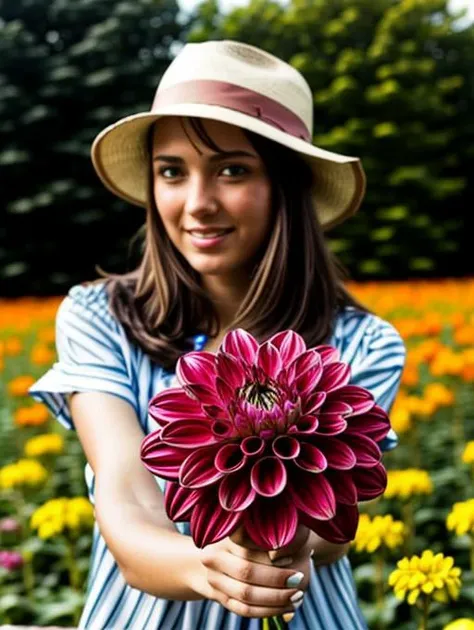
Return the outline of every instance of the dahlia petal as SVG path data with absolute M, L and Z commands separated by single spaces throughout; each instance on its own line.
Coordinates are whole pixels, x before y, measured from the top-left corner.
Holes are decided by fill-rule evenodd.
M 183 417 L 192 418 L 190 417 L 202 418 L 202 412 L 201 405 L 180 388 L 170 388 L 155 395 L 150 401 L 148 408 L 148 413 L 161 427 L 167 423 Z
M 325 414 L 335 414 L 345 416 L 343 417 L 350 415 L 352 412 L 352 407 L 344 401 L 336 400 L 329 400 L 329 393 L 323 406 L 318 415 Z
M 319 425 L 319 421 L 317 416 L 311 415 L 306 415 L 300 417 L 294 426 L 295 427 L 291 427 L 289 432 L 292 432 L 291 429 L 294 428 L 296 432 L 307 434 L 312 434 L 318 429 Z
M 300 445 L 300 454 L 295 460 L 295 464 L 302 469 L 314 473 L 319 473 L 326 469 L 328 464 L 325 456 L 318 448 L 306 442 L 302 442 Z
M 283 364 L 287 365 L 306 350 L 306 345 L 303 338 L 292 330 L 280 332 L 272 336 L 268 341 L 278 349 L 282 360 Z
M 340 362 L 334 362 L 324 367 L 323 375 L 317 387 L 328 392 L 339 387 L 347 384 L 351 377 L 351 370 L 350 365 Z
M 300 450 L 300 442 L 293 437 L 286 435 L 281 435 L 273 440 L 272 445 L 272 450 L 276 456 L 282 459 L 293 459 L 299 456 Z
M 295 376 L 300 376 L 308 370 L 314 368 L 322 366 L 321 358 L 318 352 L 313 348 L 306 351 L 300 355 L 291 363 L 289 367 L 294 367 L 295 372 Z
M 355 455 L 357 462 L 357 466 L 365 468 L 371 468 L 377 465 L 381 461 L 382 453 L 377 444 L 370 438 L 361 434 L 357 435 L 352 435 L 344 434 L 341 438 L 350 448 Z
M 277 495 L 283 491 L 287 482 L 287 474 L 286 467 L 279 458 L 272 456 L 268 456 L 261 459 L 254 464 L 251 470 L 250 477 L 250 481 L 252 486 L 260 496 L 272 497 Z
M 322 364 L 312 367 L 307 370 L 302 374 L 296 377 L 295 381 L 293 386 L 297 392 L 299 396 L 303 397 L 309 393 L 314 391 L 319 385 L 320 380 L 323 370 Z
M 220 349 L 226 353 L 231 355 L 238 359 L 242 359 L 249 365 L 253 364 L 254 362 L 259 345 L 252 335 L 243 329 L 237 329 L 227 333 L 223 339 Z
M 353 468 L 357 462 L 355 454 L 350 447 L 338 438 L 317 435 L 318 443 L 327 460 L 329 468 L 340 470 L 348 470 Z
M 244 513 L 244 525 L 247 532 L 252 541 L 259 547 L 264 550 L 274 550 L 285 546 L 291 543 L 295 537 L 298 523 L 298 514 L 295 506 L 285 492 L 275 497 L 268 499 L 261 497 L 257 497 L 250 507 Z
M 214 461 L 216 452 L 216 446 L 211 447 L 199 448 L 187 456 L 181 467 L 179 477 L 179 481 L 182 486 L 189 488 L 199 488 L 213 484 L 223 477 L 223 473 L 216 469 L 214 465 Z
M 160 441 L 154 433 L 146 436 L 143 440 L 141 445 L 140 456 L 143 463 L 148 470 L 153 474 L 168 480 L 175 481 L 178 479 L 181 466 L 189 454 L 189 450 L 183 449 L 168 445 Z
M 240 360 L 238 360 L 230 354 L 227 354 L 223 352 L 219 352 L 216 357 L 216 373 L 219 378 L 223 380 L 232 391 L 243 386 L 245 381 L 245 374 Z
M 387 474 L 384 467 L 381 463 L 369 469 L 361 468 L 355 468 L 351 473 L 354 484 L 356 485 L 358 498 L 359 501 L 371 500 L 383 494 L 387 485 Z
M 209 420 L 183 419 L 170 423 L 164 427 L 161 433 L 161 440 L 167 444 L 183 448 L 194 448 L 211 445 L 217 442 L 217 437 L 213 434 Z
M 247 471 L 239 471 L 228 475 L 220 481 L 218 493 L 219 501 L 223 509 L 231 511 L 241 511 L 247 509 L 252 503 L 257 495 L 250 483 L 249 476 Z
M 179 358 L 176 367 L 176 374 L 179 381 L 182 386 L 187 385 L 205 385 L 213 390 L 215 378 L 215 362 L 216 358 L 214 354 L 206 351 L 193 351 L 187 353 Z
M 330 345 L 323 344 L 313 348 L 320 354 L 323 365 L 326 365 L 340 360 L 340 351 L 336 348 Z
M 390 422 L 387 413 L 381 408 L 376 405 L 367 413 L 348 418 L 348 423 L 347 434 L 363 434 L 370 438 L 376 442 L 382 441 L 386 436 L 390 429 Z
M 183 386 L 186 392 L 191 396 L 199 403 L 203 405 L 218 406 L 222 404 L 220 399 L 216 391 L 214 386 L 211 388 L 206 385 L 195 384 L 191 385 L 185 385 Z
M 336 501 L 333 489 L 322 473 L 316 474 L 300 470 L 291 472 L 291 483 L 288 484 L 290 495 L 296 507 L 299 511 L 303 511 L 313 518 L 317 519 L 326 520 L 333 518 L 336 510 Z
M 263 439 L 257 436 L 248 436 L 243 439 L 240 445 L 241 451 L 247 456 L 255 456 L 260 455 L 263 451 L 265 447 L 265 443 Z
M 221 507 L 215 492 L 212 491 L 205 494 L 205 498 L 196 504 L 193 510 L 190 522 L 190 531 L 195 544 L 198 548 L 202 548 L 209 544 L 215 543 L 232 534 L 238 527 L 243 518 L 241 511 L 233 512 L 225 510 Z
M 303 414 L 310 414 L 320 409 L 325 402 L 326 398 L 326 392 L 322 391 L 315 391 L 308 395 L 302 396 L 302 401 L 301 408 Z
M 321 414 L 318 416 L 319 424 L 317 429 L 317 433 L 330 436 L 337 435 L 343 433 L 346 429 L 348 425 L 347 421 L 341 416 L 337 414 Z
M 202 404 L 202 409 L 206 415 L 210 418 L 221 420 L 228 420 L 228 412 L 218 405 L 214 404 Z
M 233 434 L 233 429 L 232 425 L 228 422 L 221 420 L 217 420 L 212 423 L 211 428 L 214 435 L 221 439 L 232 436 Z
M 215 468 L 222 473 L 228 474 L 238 470 L 246 464 L 247 458 L 242 452 L 239 444 L 232 443 L 234 444 L 226 444 L 220 447 L 215 456 L 214 463 Z
M 354 539 L 356 534 L 359 517 L 359 512 L 357 506 L 350 506 L 338 503 L 336 515 L 332 519 L 324 521 L 312 518 L 307 514 L 299 510 L 299 517 L 302 523 L 324 539 L 335 544 L 344 544 Z
M 328 402 L 334 399 L 341 400 L 351 406 L 352 410 L 352 415 L 359 415 L 367 412 L 374 407 L 375 401 L 372 393 L 364 388 L 354 385 L 348 384 L 327 393 Z
M 216 390 L 218 394 L 220 401 L 226 406 L 234 399 L 235 395 L 235 390 L 230 387 L 222 378 L 218 377 L 216 379 Z
M 351 472 L 328 470 L 324 473 L 326 478 L 330 484 L 335 494 L 337 504 L 341 503 L 345 505 L 357 505 L 358 495 L 356 486 L 353 481 Z
M 263 370 L 264 374 L 275 380 L 282 368 L 282 360 L 278 351 L 270 342 L 265 342 L 259 347 L 256 358 L 256 365 Z
M 171 482 L 166 484 L 165 493 L 165 507 L 167 515 L 173 522 L 182 521 L 187 521 L 190 519 L 192 511 L 195 505 L 200 499 L 202 495 L 202 491 L 198 490 L 191 490 L 182 487 L 177 483 Z

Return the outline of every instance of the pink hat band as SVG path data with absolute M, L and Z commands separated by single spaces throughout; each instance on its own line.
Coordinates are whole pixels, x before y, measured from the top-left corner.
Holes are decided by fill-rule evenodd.
M 244 87 L 226 82 L 213 80 L 195 80 L 177 84 L 162 90 L 156 94 L 152 107 L 151 112 L 159 112 L 159 108 L 174 105 L 189 103 L 194 103 L 219 106 L 225 107 L 256 118 L 284 132 L 308 142 L 311 142 L 311 135 L 305 124 L 297 115 L 277 101 Z

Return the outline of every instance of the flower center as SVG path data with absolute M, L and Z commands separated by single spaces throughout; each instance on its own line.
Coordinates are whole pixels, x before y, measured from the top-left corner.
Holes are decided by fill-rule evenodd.
M 267 384 L 262 384 L 258 382 L 253 382 L 242 387 L 239 393 L 248 403 L 252 404 L 255 408 L 263 410 L 271 411 L 279 399 L 278 390 Z

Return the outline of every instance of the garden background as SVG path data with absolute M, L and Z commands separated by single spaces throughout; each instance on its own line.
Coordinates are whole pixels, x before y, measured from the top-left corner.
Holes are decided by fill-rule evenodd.
M 0 623 L 73 625 L 81 608 L 91 542 L 92 511 L 84 497 L 83 456 L 75 435 L 65 431 L 25 391 L 54 361 L 54 314 L 61 298 L 73 284 L 96 276 L 96 266 L 119 273 L 132 268 L 140 251 L 137 235 L 144 219 L 143 211 L 114 198 L 99 182 L 89 160 L 90 143 L 98 131 L 121 116 L 149 109 L 159 76 L 186 41 L 233 39 L 263 47 L 291 63 L 304 74 L 314 93 L 314 142 L 325 148 L 361 157 L 368 176 L 368 194 L 358 214 L 328 234 L 329 244 L 350 272 L 350 289 L 375 312 L 395 324 L 409 347 L 401 388 L 390 417 L 402 443 L 384 459 L 391 471 L 385 499 L 368 506 L 351 556 L 360 597 L 371 628 L 420 628 L 428 600 L 429 629 L 437 630 L 462 617 L 474 619 L 474 394 L 474 263 L 468 252 L 473 201 L 474 131 L 474 26 L 451 11 L 446 0 L 293 0 L 285 4 L 261 0 L 224 12 L 211 0 L 184 14 L 173 0 L 0 0 L 0 181 L 3 198 L 0 227 Z M 426 550 L 450 556 L 462 572 L 460 579 L 447 560 L 413 561 L 408 568 L 411 581 L 388 583 L 398 560 Z M 411 604 L 394 597 L 393 588 L 410 598 Z M 434 597 L 446 592 L 446 603 Z M 381 521 L 375 514 L 392 515 Z

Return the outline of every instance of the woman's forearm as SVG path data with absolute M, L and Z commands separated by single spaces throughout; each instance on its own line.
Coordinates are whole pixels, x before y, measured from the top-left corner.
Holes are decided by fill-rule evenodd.
M 350 547 L 350 543 L 344 544 L 337 544 L 331 543 L 325 540 L 312 531 L 310 533 L 310 546 L 314 551 L 313 560 L 316 565 L 326 565 L 335 562 L 347 554 Z
M 191 537 L 180 534 L 171 523 L 167 526 L 148 509 L 132 501 L 117 501 L 110 497 L 101 495 L 96 488 L 96 516 L 101 532 L 127 583 L 134 588 L 151 594 L 156 597 L 174 600 L 191 600 L 204 599 L 198 586 L 205 583 L 205 569 L 199 559 L 199 551 L 195 546 Z

